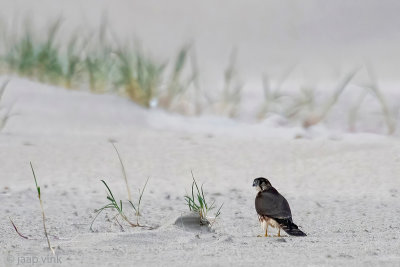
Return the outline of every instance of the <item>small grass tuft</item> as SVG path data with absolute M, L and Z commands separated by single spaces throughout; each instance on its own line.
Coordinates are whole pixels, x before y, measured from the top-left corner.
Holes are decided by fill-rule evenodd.
M 111 190 L 107 184 L 104 180 L 100 180 L 105 186 L 107 190 L 107 199 L 109 202 L 108 204 L 97 210 L 96 211 L 96 215 L 92 221 L 90 228 L 93 231 L 92 227 L 94 222 L 100 213 L 105 210 L 108 209 L 116 210 L 118 212 L 116 216 L 114 216 L 114 218 L 119 215 L 120 215 L 122 219 L 126 221 L 129 224 L 134 227 L 138 226 L 138 225 L 131 222 L 129 220 L 123 211 L 123 207 L 122 200 L 117 201 L 114 196 Z
M 200 218 L 200 225 L 208 225 L 212 226 L 213 224 L 220 215 L 223 204 L 220 206 L 216 213 L 212 223 L 211 224 L 208 215 L 211 210 L 215 208 L 215 200 L 210 204 L 206 200 L 203 188 L 203 184 L 200 188 L 196 181 L 192 171 L 191 172 L 193 180 L 191 188 L 191 195 L 185 195 L 185 199 L 190 211 L 192 211 L 199 214 Z
M 94 222 L 98 216 L 101 212 L 107 209 L 116 210 L 117 214 L 112 218 L 116 219 L 119 216 L 132 227 L 142 227 L 150 229 L 154 229 L 153 228 L 139 224 L 139 220 L 137 218 L 137 223 L 135 223 L 131 222 L 125 213 L 123 209 L 123 204 L 122 200 L 117 201 L 114 196 L 110 188 L 104 180 L 100 180 L 105 186 L 107 190 L 107 199 L 109 203 L 101 208 L 95 211 L 97 213 L 91 223 L 90 228 L 93 231 L 92 227 Z M 144 187 L 141 196 L 140 194 L 139 202 L 138 206 L 134 208 L 137 213 L 139 212 L 140 202 L 144 191 Z M 134 206 L 130 200 L 129 203 L 133 206 Z M 120 223 L 117 220 L 118 224 Z

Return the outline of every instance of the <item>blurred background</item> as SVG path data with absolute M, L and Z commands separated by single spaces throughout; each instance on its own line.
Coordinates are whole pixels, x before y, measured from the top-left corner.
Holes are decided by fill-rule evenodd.
M 137 38 L 156 56 L 168 58 L 183 44 L 194 41 L 199 59 L 199 63 L 207 69 L 211 68 L 217 70 L 226 65 L 230 50 L 234 48 L 238 50 L 238 60 L 243 68 L 242 72 L 247 75 L 254 75 L 270 69 L 278 69 L 286 64 L 300 63 L 325 66 L 328 72 L 332 71 L 331 63 L 341 64 L 360 63 L 364 60 L 372 60 L 382 72 L 382 76 L 396 78 L 399 74 L 394 67 L 400 56 L 398 48 L 400 35 L 400 21 L 398 17 L 400 3 L 394 0 L 334 1 L 319 1 L 315 0 L 297 1 L 263 1 L 259 0 L 239 1 L 218 0 L 190 1 L 178 0 L 164 1 L 94 0 L 80 1 L 76 0 L 64 1 L 41 0 L 35 1 L 0 1 L 0 10 L 3 20 L 14 24 L 28 17 L 35 21 L 37 28 L 42 30 L 51 20 L 61 16 L 63 20 L 63 27 L 73 31 L 81 28 L 96 29 L 105 17 L 110 27 L 122 39 Z
M 126 96 L 142 106 L 160 108 L 187 115 L 218 114 L 250 121 L 258 121 L 273 113 L 307 127 L 328 118 L 338 102 L 339 108 L 333 124 L 346 117 L 346 121 L 362 115 L 369 116 L 364 106 L 373 114 L 380 113 L 383 117 L 370 119 L 358 127 L 347 121 L 342 129 L 373 131 L 395 133 L 398 109 L 397 102 L 398 95 L 400 22 L 398 15 L 400 3 L 394 0 L 334 1 L 274 1 L 254 0 L 244 1 L 212 0 L 196 1 L 178 0 L 162 1 L 94 0 L 80 1 L 76 0 L 62 1 L 45 0 L 29 1 L 0 1 L 3 58 L 2 73 L 12 73 L 69 88 L 87 89 L 97 92 L 113 91 Z M 32 42 L 34 62 L 19 64 L 25 56 L 23 40 Z M 42 74 L 51 72 L 58 67 L 60 74 Z M 23 69 L 27 64 L 33 65 L 31 70 Z M 41 54 L 43 47 L 49 50 Z

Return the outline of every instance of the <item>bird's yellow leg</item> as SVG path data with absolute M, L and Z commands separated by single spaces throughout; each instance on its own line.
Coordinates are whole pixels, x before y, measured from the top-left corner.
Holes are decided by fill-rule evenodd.
M 278 229 L 278 235 L 276 236 L 280 237 L 280 226 Z
M 265 230 L 265 237 L 268 237 L 268 225 L 267 223 Z

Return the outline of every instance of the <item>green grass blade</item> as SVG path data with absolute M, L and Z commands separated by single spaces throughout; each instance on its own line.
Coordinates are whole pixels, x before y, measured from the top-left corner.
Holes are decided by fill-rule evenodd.
M 138 208 L 139 208 L 142 198 L 144 191 L 148 183 L 150 177 L 147 178 L 149 179 L 147 179 L 143 188 L 140 195 L 138 203 Z
M 33 162 L 30 162 L 30 166 L 32 171 L 32 175 L 33 174 L 36 187 L 38 194 L 39 200 L 41 196 L 40 190 L 40 186 L 39 188 L 36 177 L 32 163 Z
M 104 180 L 103 180 L 100 181 L 103 182 L 103 183 L 106 187 L 112 199 L 114 199 L 115 202 L 115 199 L 110 189 L 107 184 Z
M 137 210 L 135 206 L 132 202 L 133 201 L 128 200 L 128 201 L 131 205 L 135 211 L 136 213 L 137 211 Z
M 121 168 L 126 185 L 128 196 L 128 200 L 131 201 L 132 201 L 131 193 L 128 182 L 127 177 L 126 171 L 121 157 L 119 152 L 114 142 L 111 142 L 117 154 L 121 167 Z

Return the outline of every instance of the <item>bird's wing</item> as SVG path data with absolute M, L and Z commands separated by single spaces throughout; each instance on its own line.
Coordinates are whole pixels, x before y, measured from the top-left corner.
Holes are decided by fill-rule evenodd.
M 280 194 L 275 190 L 266 190 L 268 191 L 259 192 L 256 197 L 255 202 L 255 206 L 256 210 L 259 215 L 264 215 L 273 218 L 277 218 L 282 219 L 291 218 L 291 211 L 288 203 L 286 199 Z

